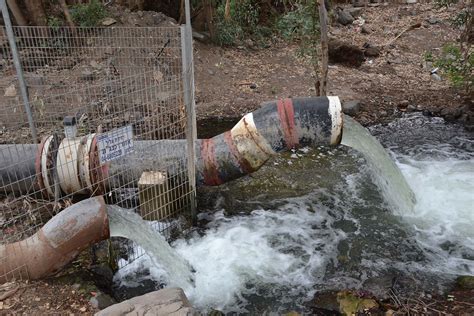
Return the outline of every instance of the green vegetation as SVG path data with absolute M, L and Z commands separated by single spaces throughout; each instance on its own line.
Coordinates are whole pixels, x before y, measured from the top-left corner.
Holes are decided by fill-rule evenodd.
M 311 4 L 306 1 L 301 1 L 295 4 L 294 8 L 283 15 L 277 20 L 276 27 L 278 31 L 282 37 L 288 40 L 302 40 L 309 35 L 311 35 L 313 30 L 312 15 L 312 11 Z
M 435 61 L 435 66 L 440 68 L 441 71 L 447 76 L 454 86 L 460 88 L 464 87 L 468 90 L 471 88 L 474 80 L 473 68 L 474 64 L 474 52 L 472 51 L 466 54 L 462 53 L 461 47 L 455 44 L 448 44 L 443 47 L 441 56 Z
M 47 23 L 49 27 L 53 28 L 53 30 L 58 30 L 63 24 L 62 20 L 54 16 L 52 16 L 47 18 Z
M 260 2 L 255 0 L 240 0 L 242 1 L 230 0 L 230 16 L 226 17 L 225 6 L 227 1 L 222 1 L 218 4 L 216 14 L 214 18 L 216 27 L 215 42 L 219 44 L 219 45 L 228 46 L 234 45 L 246 38 L 254 39 L 260 41 L 272 33 L 272 31 L 265 27 L 260 25 Z
M 106 10 L 103 4 L 98 0 L 92 0 L 86 4 L 78 4 L 71 7 L 70 12 L 73 20 L 76 25 L 83 27 L 93 27 L 98 25 L 100 21 L 107 16 Z
M 426 51 L 423 56 L 424 61 L 429 62 L 433 62 L 434 60 L 434 58 L 432 52 L 428 51 Z
M 448 7 L 459 2 L 459 0 L 435 0 L 434 2 L 436 7 L 440 8 L 443 7 Z

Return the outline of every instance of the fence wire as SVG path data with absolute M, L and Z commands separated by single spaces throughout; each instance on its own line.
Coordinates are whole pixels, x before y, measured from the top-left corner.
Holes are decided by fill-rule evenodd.
M 135 210 L 144 218 L 154 222 L 154 226 L 166 236 L 182 222 L 178 218 L 189 217 L 194 201 L 194 187 L 189 178 L 186 139 L 192 136 L 188 115 L 184 101 L 186 92 L 183 80 L 193 72 L 183 70 L 182 29 L 178 27 L 131 27 L 88 28 L 14 27 L 13 30 L 26 83 L 34 124 L 40 143 L 35 143 L 21 96 L 18 77 L 14 65 L 12 51 L 3 28 L 0 35 L 0 246 L 27 238 L 36 232 L 47 220 L 66 207 L 82 199 L 95 195 L 103 195 L 108 203 Z M 8 254 L 0 260 L 0 279 L 18 279 L 28 274 L 24 267 L 10 267 L 5 264 Z M 141 254 L 133 247 L 128 255 L 128 263 Z

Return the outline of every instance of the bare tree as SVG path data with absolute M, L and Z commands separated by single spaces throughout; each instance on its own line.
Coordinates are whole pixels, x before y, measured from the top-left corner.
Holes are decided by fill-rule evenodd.
M 7 0 L 7 4 L 12 13 L 17 25 L 22 26 L 23 26 L 27 25 L 27 21 L 18 5 L 17 0 Z
M 327 96 L 327 86 L 328 64 L 328 24 L 327 11 L 324 0 L 319 0 L 319 12 L 320 30 L 321 52 L 321 71 L 319 91 L 319 95 L 323 96 Z
M 43 26 L 47 25 L 47 19 L 42 0 L 26 0 L 24 1 L 29 17 L 30 20 L 34 25 Z

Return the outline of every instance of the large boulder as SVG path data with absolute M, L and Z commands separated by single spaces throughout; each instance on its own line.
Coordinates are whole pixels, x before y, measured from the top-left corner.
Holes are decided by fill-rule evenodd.
M 97 316 L 138 316 L 171 315 L 177 316 L 198 315 L 198 314 L 192 307 L 182 289 L 178 288 L 166 288 L 164 289 L 148 293 L 144 295 L 133 298 L 111 306 L 95 314 Z

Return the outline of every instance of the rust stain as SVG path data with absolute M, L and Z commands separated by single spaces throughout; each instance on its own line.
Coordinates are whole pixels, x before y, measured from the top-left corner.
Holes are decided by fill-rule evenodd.
M 241 155 L 236 146 L 232 137 L 231 131 L 228 131 L 224 133 L 224 140 L 226 143 L 228 147 L 230 152 L 235 159 L 238 163 L 243 172 L 247 174 L 252 172 L 255 171 L 255 170 L 247 160 Z
M 258 140 L 254 138 L 253 134 L 248 127 L 249 124 L 246 122 L 246 118 L 245 117 L 243 118 L 244 126 L 245 128 L 250 137 L 253 141 L 257 147 L 258 148 L 263 152 L 268 155 L 271 156 L 273 155 L 273 153 L 269 153 L 262 147 L 260 145 Z
M 215 153 L 214 142 L 212 139 L 206 139 L 202 141 L 201 150 L 201 155 L 203 159 L 204 167 L 203 174 L 204 178 L 204 182 L 208 185 L 218 185 L 224 182 L 219 178 L 218 167 L 215 157 Z
M 277 101 L 277 110 L 284 135 L 284 139 L 287 147 L 289 149 L 293 148 L 299 145 L 299 141 L 296 134 L 294 118 L 294 110 L 293 105 L 291 99 L 281 100 Z

